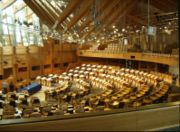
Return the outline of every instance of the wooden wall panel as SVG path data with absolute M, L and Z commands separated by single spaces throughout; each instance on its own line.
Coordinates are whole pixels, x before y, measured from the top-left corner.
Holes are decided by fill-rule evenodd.
M 3 55 L 3 63 L 2 61 L 3 65 L 3 68 L 12 68 L 14 63 L 14 56 L 12 55 Z
M 3 60 L 3 54 L 2 47 L 0 47 L 0 75 L 3 75 L 3 62 L 2 64 Z
M 14 67 L 13 69 L 15 60 L 14 47 L 9 45 L 7 46 L 3 46 L 3 56 L 2 60 L 3 70 L 3 77 L 8 78 L 6 77 L 12 76 L 10 75 L 17 76 L 15 75 L 16 71 L 15 73 L 15 69 Z
M 13 36 L 11 35 L 3 35 L 4 40 L 5 44 L 6 45 L 10 46 L 12 44 L 13 40 Z
M 30 78 L 35 78 L 37 76 L 42 74 L 42 68 L 43 70 L 42 65 L 42 57 L 38 54 L 29 54 L 29 66 Z
M 44 64 L 43 70 L 43 74 L 48 75 L 46 74 L 51 74 L 53 72 L 52 69 L 51 64 L 46 64 L 45 66 Z
M 2 85 L 3 73 L 3 62 L 2 64 L 3 60 L 3 54 L 2 47 L 0 47 L 0 91 L 2 89 Z
M 43 70 L 42 65 L 31 65 L 29 69 L 30 69 L 30 79 L 35 79 L 37 76 L 42 74 L 42 68 Z
M 24 54 L 16 54 L 14 60 L 15 61 L 14 64 L 13 69 L 15 70 L 16 78 L 17 80 L 28 79 L 29 77 L 29 66 L 28 57 L 26 53 Z
M 13 55 L 14 53 L 14 47 L 12 46 L 3 46 L 3 55 Z
M 67 66 L 66 67 L 62 66 L 66 63 L 69 64 L 76 61 L 77 60 L 76 53 L 76 46 L 77 45 L 68 43 L 60 44 L 57 41 L 50 39 L 44 44 L 44 47 L 40 47 L 36 45 L 31 45 L 28 47 L 22 46 L 24 45 L 19 45 L 15 47 L 10 46 L 6 46 L 2 48 L 1 47 L 0 54 L 4 54 L 0 56 L 0 75 L 4 73 L 4 78 L 2 79 L 5 79 L 11 75 L 16 79 L 14 80 L 29 79 L 34 79 L 36 76 L 44 74 L 59 73 L 63 72 L 66 70 Z
M 65 51 L 71 51 L 71 45 L 69 44 L 63 44 L 63 46 L 62 50 Z
M 61 55 L 62 53 L 62 45 L 58 44 L 56 44 L 54 45 L 53 54 L 53 60 L 52 60 L 54 64 L 61 63 L 62 61 Z
M 29 68 L 27 67 L 21 67 L 17 68 L 17 69 L 16 73 L 17 71 L 16 75 L 16 79 L 19 80 L 29 79 Z
M 15 52 L 14 61 L 14 65 L 13 69 L 15 70 L 15 75 L 17 80 L 29 79 L 29 69 L 28 54 L 28 48 L 22 45 L 19 45 L 15 47 Z
M 28 51 L 27 47 L 26 47 L 22 45 L 19 45 L 15 47 L 15 54 L 27 54 L 28 52 Z

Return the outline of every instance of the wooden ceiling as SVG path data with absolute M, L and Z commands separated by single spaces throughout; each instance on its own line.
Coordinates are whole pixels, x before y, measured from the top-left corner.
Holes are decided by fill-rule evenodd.
M 76 32 L 82 39 L 86 39 L 95 34 L 97 35 L 102 32 L 112 27 L 113 25 L 117 27 L 117 29 L 121 29 L 129 25 L 140 25 L 146 26 L 148 23 L 148 6 L 149 8 L 150 24 L 153 25 L 159 24 L 155 15 L 161 13 L 178 12 L 178 0 L 149 0 L 149 7 L 148 4 L 148 0 L 23 0 L 37 15 L 40 18 L 41 22 L 45 24 L 50 28 L 54 29 L 59 32 L 64 33 L 72 33 Z

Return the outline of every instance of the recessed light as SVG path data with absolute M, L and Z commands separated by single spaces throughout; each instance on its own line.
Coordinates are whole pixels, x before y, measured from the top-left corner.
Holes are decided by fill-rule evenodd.
M 125 32 L 125 28 L 124 29 L 123 27 L 122 32 Z
M 137 33 L 141 30 L 136 30 L 136 34 Z

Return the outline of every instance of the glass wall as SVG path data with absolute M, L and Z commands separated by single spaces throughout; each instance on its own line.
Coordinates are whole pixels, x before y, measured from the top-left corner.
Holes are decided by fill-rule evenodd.
M 1 33 L 0 41 L 2 45 L 13 45 L 15 46 L 19 44 L 23 44 L 25 46 L 31 45 L 33 44 L 42 45 L 42 38 L 40 34 L 40 22 L 38 17 L 32 11 L 23 1 L 24 0 L 17 0 L 19 1 L 15 1 L 13 4 L 2 10 L 1 9 L 0 16 L 0 35 Z

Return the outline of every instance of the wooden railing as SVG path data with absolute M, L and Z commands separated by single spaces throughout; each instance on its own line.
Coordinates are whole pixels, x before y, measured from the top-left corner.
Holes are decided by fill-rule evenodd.
M 167 55 L 161 54 L 163 55 L 159 54 L 143 53 L 134 53 L 130 52 L 118 53 L 114 53 L 98 52 L 92 52 L 83 50 L 79 50 L 78 52 L 77 50 L 77 55 L 80 57 L 89 57 L 100 58 L 104 58 L 121 59 L 133 60 L 142 61 L 151 62 L 163 64 L 167 64 L 166 65 L 178 67 L 179 65 L 179 56 Z

